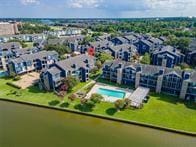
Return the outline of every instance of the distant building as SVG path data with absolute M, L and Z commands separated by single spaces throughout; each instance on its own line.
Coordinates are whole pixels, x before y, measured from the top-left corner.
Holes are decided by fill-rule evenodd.
M 1 42 L 3 43 L 7 42 L 11 40 L 17 40 L 29 42 L 33 42 L 42 39 L 40 40 L 44 40 L 46 39 L 46 35 L 44 34 L 22 34 L 18 35 L 0 35 L 0 44 Z
M 85 36 L 80 35 L 78 36 L 71 36 L 58 38 L 52 39 L 48 39 L 47 44 L 50 45 L 64 45 L 69 47 L 72 51 L 72 52 L 79 51 L 80 53 L 79 43 L 83 41 L 84 37 Z
M 95 62 L 95 58 L 91 56 L 83 54 L 78 56 L 77 56 L 66 59 L 67 60 L 60 61 L 56 63 L 48 69 L 40 74 L 40 81 L 43 87 L 47 90 L 56 90 L 63 84 L 63 80 L 67 77 L 69 76 L 73 76 L 77 78 L 82 82 L 85 82 L 89 80 L 89 74 L 90 70 L 94 68 Z
M 0 22 L 0 35 L 13 35 L 19 33 L 18 28 L 18 23 L 12 23 L 4 22 Z

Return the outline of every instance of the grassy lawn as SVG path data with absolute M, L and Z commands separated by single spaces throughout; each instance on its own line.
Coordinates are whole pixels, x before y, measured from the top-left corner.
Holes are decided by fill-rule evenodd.
M 187 103 L 186 104 L 179 102 L 177 98 L 165 95 L 151 94 L 151 97 L 148 103 L 144 105 L 144 109 L 138 110 L 128 109 L 120 112 L 116 112 L 113 104 L 104 102 L 97 104 L 93 111 L 87 108 L 83 109 L 79 108 L 80 100 L 77 100 L 73 102 L 69 102 L 67 98 L 68 94 L 64 100 L 64 101 L 60 99 L 52 93 L 48 93 L 41 91 L 36 87 L 32 87 L 25 90 L 19 90 L 22 94 L 21 96 L 17 96 L 12 94 L 9 96 L 10 90 L 17 90 L 5 84 L 11 80 L 0 79 L 0 97 L 28 102 L 31 102 L 40 104 L 53 106 L 63 108 L 77 109 L 81 111 L 100 114 L 110 116 L 131 120 L 162 126 L 182 130 L 196 132 L 196 104 Z M 77 91 L 87 83 L 81 83 L 76 86 L 70 94 Z
M 61 30 L 64 28 L 61 26 L 51 26 L 50 28 L 54 30 L 54 31 Z
M 27 46 L 27 48 L 32 48 L 33 46 L 33 42 L 25 42 L 25 43 Z

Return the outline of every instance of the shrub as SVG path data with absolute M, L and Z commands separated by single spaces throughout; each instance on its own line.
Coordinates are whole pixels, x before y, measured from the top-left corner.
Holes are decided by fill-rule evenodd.
M 16 76 L 12 79 L 15 81 L 18 81 L 22 78 L 20 76 Z
M 72 95 L 68 96 L 68 99 L 73 102 L 77 97 L 76 94 L 70 94 Z
M 183 63 L 180 65 L 182 70 L 189 69 L 190 67 L 188 64 L 184 63 Z
M 125 101 L 123 100 L 117 100 L 115 103 L 115 108 L 118 110 L 123 110 L 125 107 Z
M 103 96 L 99 94 L 92 94 L 90 100 L 96 104 L 96 103 L 100 103 L 103 98 Z

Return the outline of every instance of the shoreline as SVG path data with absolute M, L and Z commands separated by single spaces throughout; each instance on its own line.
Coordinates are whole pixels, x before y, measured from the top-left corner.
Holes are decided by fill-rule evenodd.
M 111 121 L 115 121 L 121 123 L 130 124 L 139 126 L 148 128 L 155 129 L 163 131 L 172 132 L 170 133 L 175 133 L 188 136 L 196 137 L 196 132 L 192 132 L 180 130 L 175 129 L 171 128 L 164 127 L 156 125 L 153 125 L 148 123 L 144 123 L 136 121 L 135 121 L 114 117 L 92 113 L 83 112 L 67 108 L 61 108 L 49 106 L 46 105 L 33 103 L 29 102 L 13 100 L 4 98 L 0 98 L 0 101 L 15 103 L 20 104 L 32 106 L 42 108 L 53 110 L 72 113 L 79 115 L 88 116 L 88 117 L 92 117 L 100 119 L 103 119 Z

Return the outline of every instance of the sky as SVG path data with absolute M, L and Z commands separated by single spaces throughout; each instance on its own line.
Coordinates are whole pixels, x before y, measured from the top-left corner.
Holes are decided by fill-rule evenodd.
M 20 17 L 27 18 L 133 18 L 156 17 L 167 17 L 192 16 L 196 16 L 196 0 L 0 0 L 0 17 L 3 18 L 9 17 L 10 18 L 16 18 Z

